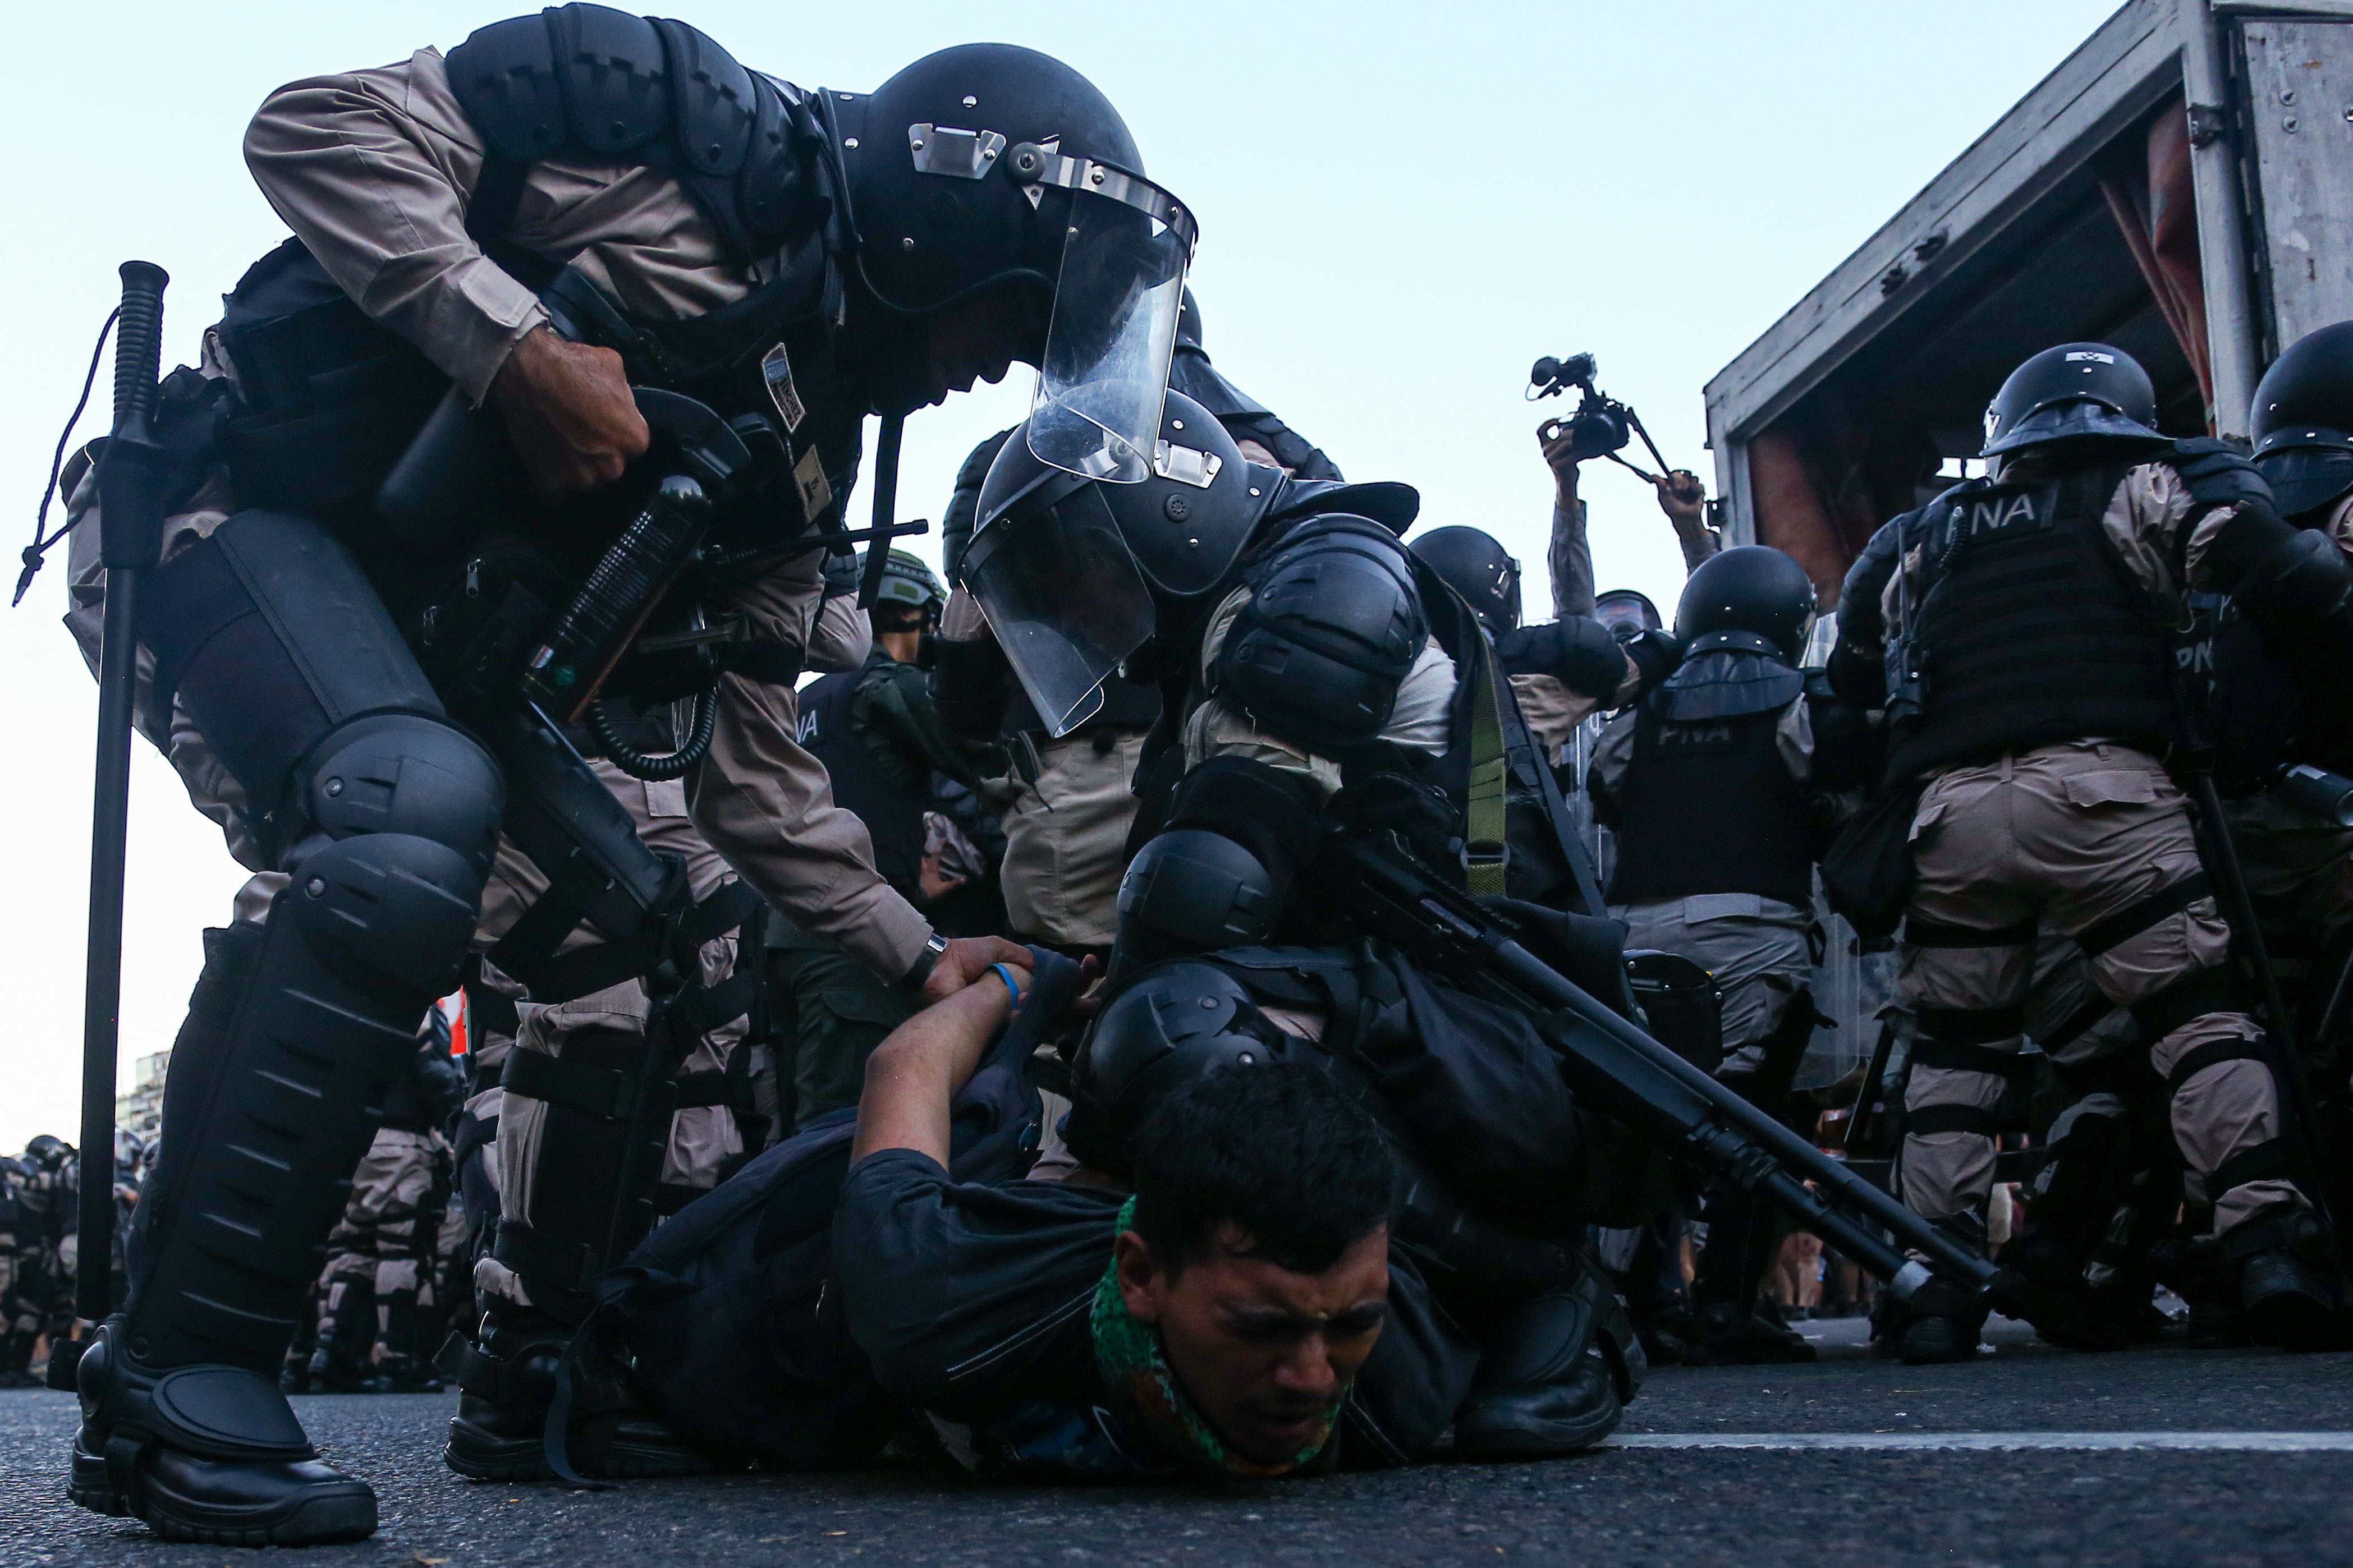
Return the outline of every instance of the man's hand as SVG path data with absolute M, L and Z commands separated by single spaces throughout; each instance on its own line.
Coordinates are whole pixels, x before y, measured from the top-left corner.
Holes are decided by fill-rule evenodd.
M 1565 420 L 1548 418 L 1539 425 L 1536 432 L 1544 458 L 1556 478 L 1556 503 L 1563 511 L 1572 511 L 1577 503 L 1578 459 L 1573 455 L 1574 438 L 1570 425 Z
M 629 461 L 648 449 L 650 434 L 634 402 L 620 356 L 611 350 L 572 342 L 542 325 L 517 342 L 489 388 L 487 400 L 498 409 L 533 485 L 550 498 L 592 489 L 619 479 Z
M 1033 965 L 1029 949 L 998 937 L 951 939 L 922 987 L 921 997 L 925 1005 L 936 1004 L 980 979 L 997 963 L 1008 963 L 1027 974 Z
M 1653 481 L 1660 508 L 1679 531 L 1704 525 L 1706 495 L 1704 484 L 1696 475 L 1687 470 L 1674 469 Z

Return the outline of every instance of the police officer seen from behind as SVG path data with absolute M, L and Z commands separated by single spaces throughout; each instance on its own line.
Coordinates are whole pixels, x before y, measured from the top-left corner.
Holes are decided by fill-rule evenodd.
M 1796 1119 L 1790 1087 L 1818 1020 L 1809 984 L 1822 937 L 1813 913 L 1813 869 L 1828 816 L 1827 793 L 1859 782 L 1844 776 L 1850 748 L 1817 735 L 1818 717 L 1838 713 L 1824 684 L 1799 668 L 1818 607 L 1813 585 L 1796 560 L 1771 547 L 1744 546 L 1708 556 L 1688 578 L 1674 628 L 1687 651 L 1664 682 L 1604 728 L 1588 779 L 1599 819 L 1615 832 L 1616 858 L 1608 889 L 1610 914 L 1627 923 L 1630 949 L 1672 952 L 1708 969 L 1721 994 L 1725 1059 L 1719 1076 L 1748 1100 L 1785 1119 Z M 1707 1239 L 1694 1291 L 1699 1361 L 1810 1361 L 1814 1352 L 1762 1300 L 1761 1289 L 1783 1233 L 1772 1210 L 1725 1182 L 1706 1194 Z
M 955 889 L 926 872 L 926 816 L 935 813 L 934 773 L 974 783 L 971 765 L 938 721 L 923 658 L 944 598 L 939 581 L 918 556 L 893 549 L 872 611 L 873 650 L 860 670 L 827 676 L 801 692 L 800 742 L 827 767 L 836 802 L 867 824 L 878 870 L 911 903 L 923 908 Z M 806 934 L 780 913 L 770 920 L 770 972 L 791 1121 L 796 1126 L 857 1102 L 869 1054 L 915 1009 L 903 989 L 883 983 L 835 942 Z
M 1915 871 L 1905 930 L 1901 987 L 1920 1025 L 1905 1103 L 1901 1191 L 1926 1217 L 1983 1216 L 1993 1170 L 1998 1102 L 2017 1062 L 2038 922 L 2047 921 L 2079 943 L 2099 991 L 2133 1012 L 2155 1069 L 2168 1084 L 2172 1131 L 2193 1189 L 2239 1270 L 2246 1315 L 2259 1334 L 2296 1348 L 2327 1342 L 2342 1305 L 2333 1247 L 2307 1194 L 2288 1114 L 2204 867 L 2184 791 L 2166 771 L 2187 738 L 2174 658 L 2191 592 L 2223 592 L 2266 637 L 2293 647 L 2340 613 L 2352 576 L 2328 540 L 2283 521 L 2261 474 L 2223 443 L 2159 437 L 2150 379 L 2132 357 L 2105 343 L 2066 343 L 2031 357 L 2004 383 L 1987 413 L 1989 473 L 1887 524 L 1848 574 L 1836 674 L 1842 690 L 1888 714 L 1890 787 L 1920 791 L 1910 827 Z M 1982 1311 L 1934 1281 L 1913 1299 L 1900 1349 L 1914 1363 L 1966 1360 L 1976 1352 Z
M 295 236 L 243 280 L 216 334 L 221 374 L 175 374 L 166 424 L 204 409 L 225 418 L 204 506 L 175 505 L 144 618 L 164 689 L 230 777 L 288 882 L 264 923 L 214 944 L 180 1038 L 128 1308 L 84 1358 L 71 1491 L 86 1508 L 142 1518 L 167 1539 L 280 1545 L 365 1536 L 376 1521 L 371 1489 L 316 1457 L 273 1378 L 387 1079 L 406 1062 L 425 1007 L 455 986 L 470 944 L 514 939 L 569 995 L 643 975 L 649 1004 L 543 1063 L 501 1120 L 507 1205 L 498 1250 L 535 1270 L 568 1311 L 651 1224 L 681 1062 L 719 998 L 685 1005 L 733 910 L 707 909 L 523 694 L 594 726 L 590 689 L 643 703 L 695 696 L 685 756 L 639 762 L 682 780 L 691 823 L 753 892 L 848 948 L 883 979 L 938 996 L 1022 952 L 995 941 L 946 942 L 873 870 L 869 839 L 796 742 L 792 680 L 820 598 L 820 537 L 844 516 L 868 413 L 896 418 L 1024 359 L 1045 366 L 1033 440 L 1056 461 L 1110 472 L 1151 438 L 1194 231 L 1190 214 L 1149 181 L 1116 110 L 1068 67 L 1010 46 L 965 46 L 919 60 L 872 94 L 807 91 L 746 69 L 693 28 L 579 4 L 485 27 L 450 54 L 291 85 L 270 98 L 247 136 L 248 164 Z M 520 1479 L 544 1473 L 543 1420 L 570 1325 L 536 1296 L 538 1318 L 480 1350 L 448 1456 L 467 1474 Z M 588 574 L 626 528 L 631 540 L 701 538 L 650 621 L 616 616 L 607 594 L 632 580 Z M 683 1462 L 656 1423 L 597 1404 L 571 1451 L 591 1469 L 663 1472 Z M 544 895 L 478 928 L 493 861 L 531 865 Z M 559 1135 L 575 1155 L 559 1173 L 515 1156 Z M 491 477 L 451 486 L 456 450 Z

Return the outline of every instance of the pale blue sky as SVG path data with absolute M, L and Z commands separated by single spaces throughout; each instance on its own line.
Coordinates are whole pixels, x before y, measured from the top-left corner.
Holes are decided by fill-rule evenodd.
M 1527 365 L 1537 354 L 1595 351 L 1607 389 L 1637 406 L 1671 461 L 1706 474 L 1700 387 L 2097 26 L 2106 0 L 1485 5 L 1129 3 L 985 10 L 923 0 L 838 5 L 692 0 L 674 8 L 752 65 L 805 85 L 865 89 L 928 49 L 991 36 L 1054 52 L 1091 76 L 1125 113 L 1151 173 L 1190 203 L 1203 228 L 1194 280 L 1219 367 L 1329 451 L 1353 478 L 1409 480 L 1424 492 L 1424 524 L 1474 523 L 1498 534 L 1526 563 L 1538 613 L 1549 485 L 1530 432 L 1543 413 L 1520 402 Z M 171 270 L 165 364 L 190 358 L 221 292 L 284 232 L 245 175 L 237 144 L 263 94 L 292 78 L 396 59 L 511 13 L 499 0 L 391 5 L 185 3 L 32 7 L 11 24 L 16 72 L 2 110 L 14 226 L 0 269 L 10 373 L 0 385 L 0 476 L 23 529 L 123 258 L 146 257 Z M 0 820 L 9 826 L 0 960 L 14 1013 L 0 1034 L 0 1150 L 43 1131 L 75 1135 L 93 688 L 60 627 L 61 568 L 0 624 L 0 714 L 16 745 L 0 777 Z M 223 921 L 241 875 L 144 744 L 137 756 L 123 1035 L 127 1059 L 169 1043 L 199 963 L 198 928 Z M 1680 559 L 1644 486 L 1604 464 L 1588 479 L 1599 578 L 1673 603 Z M 964 452 L 1027 409 L 1028 371 L 909 423 L 902 513 L 935 518 Z

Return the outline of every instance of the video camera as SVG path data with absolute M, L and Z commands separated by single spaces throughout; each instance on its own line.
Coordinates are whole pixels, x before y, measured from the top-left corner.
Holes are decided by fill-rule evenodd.
M 1591 353 L 1577 353 L 1564 359 L 1547 356 L 1536 360 L 1531 370 L 1527 401 L 1562 395 L 1574 386 L 1579 393 L 1579 405 L 1566 420 L 1554 420 L 1542 430 L 1545 440 L 1551 441 L 1564 429 L 1570 435 L 1570 454 L 1577 462 L 1607 456 L 1630 468 L 1635 467 L 1617 456 L 1637 434 L 1662 472 L 1669 467 L 1632 407 L 1601 393 L 1595 384 L 1599 363 Z

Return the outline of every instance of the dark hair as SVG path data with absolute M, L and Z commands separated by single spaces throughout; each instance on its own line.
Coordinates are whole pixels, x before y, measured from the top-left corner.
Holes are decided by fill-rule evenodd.
M 1248 1234 L 1252 1253 L 1295 1273 L 1321 1273 L 1389 1218 L 1396 1181 L 1395 1166 L 1378 1126 L 1321 1070 L 1304 1064 L 1275 1064 L 1222 1068 L 1174 1088 L 1148 1115 L 1134 1138 L 1135 1230 L 1172 1272 L 1206 1252 L 1220 1224 L 1230 1223 Z

